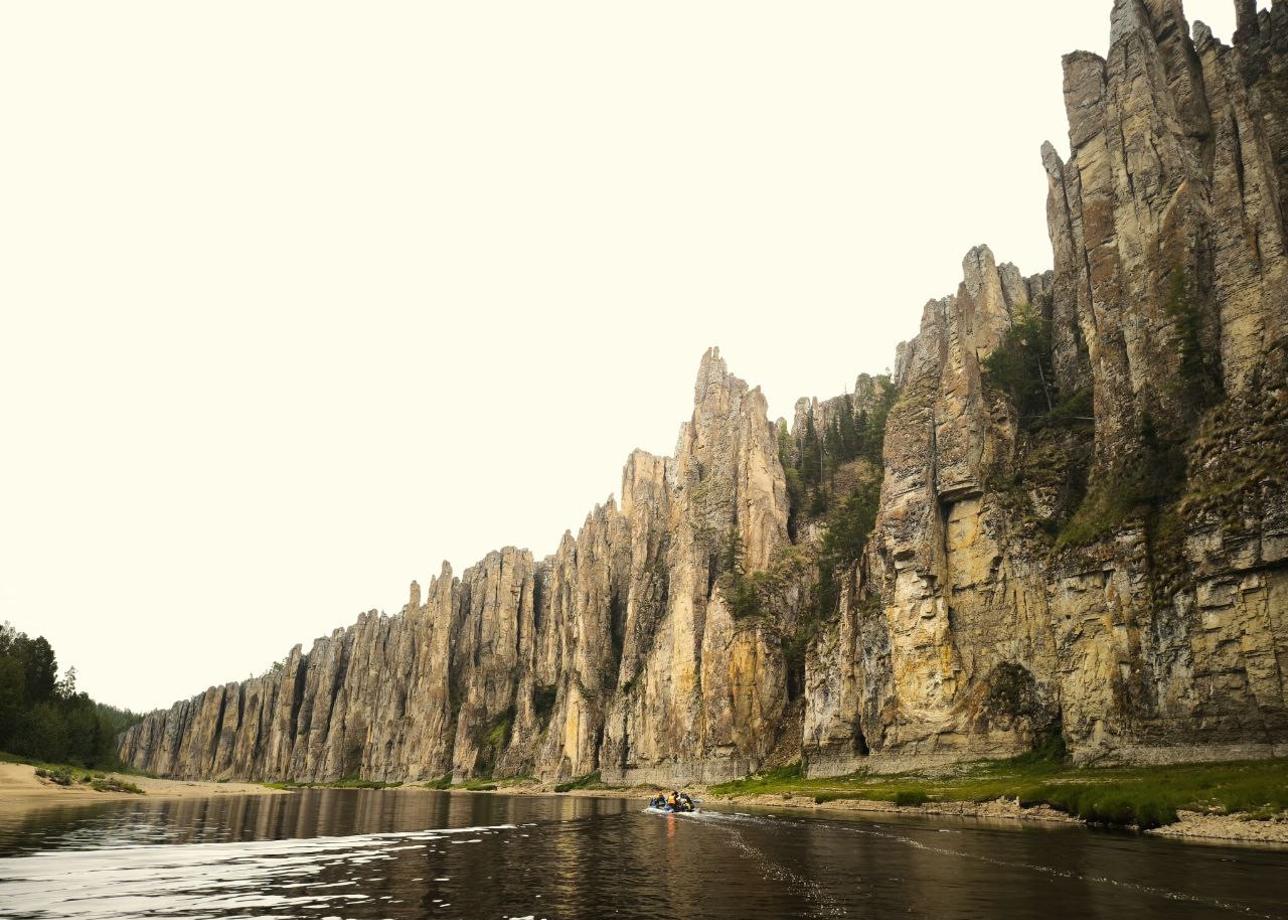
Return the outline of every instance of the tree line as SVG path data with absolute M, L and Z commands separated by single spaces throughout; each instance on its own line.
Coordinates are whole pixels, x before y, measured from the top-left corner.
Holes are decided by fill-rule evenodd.
M 779 426 L 779 454 L 786 473 L 790 514 L 789 527 L 794 537 L 797 522 L 803 517 L 813 519 L 823 516 L 835 504 L 832 485 L 836 470 L 856 460 L 865 459 L 879 469 L 882 465 L 886 420 L 895 400 L 895 391 L 888 377 L 880 377 L 881 390 L 878 398 L 856 412 L 851 397 L 844 398 L 825 424 L 819 426 L 812 404 L 807 413 L 803 430 L 794 440 L 783 421 Z
M 51 763 L 69 763 L 89 768 L 114 769 L 119 767 L 115 744 L 117 735 L 140 718 L 133 713 L 96 702 L 87 693 L 76 690 L 76 669 L 71 668 L 59 679 L 56 653 L 44 636 L 31 637 L 6 622 L 0 626 L 0 751 L 27 759 Z

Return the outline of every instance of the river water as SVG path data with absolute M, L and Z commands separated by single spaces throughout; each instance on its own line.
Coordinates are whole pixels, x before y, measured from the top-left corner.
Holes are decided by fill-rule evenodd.
M 708 811 L 693 817 L 642 814 L 642 801 L 399 791 L 321 790 L 285 796 L 107 803 L 0 817 L 0 917 L 71 918 L 502 918 L 648 918 L 1009 918 L 1288 917 L 1288 851 L 1217 847 L 1060 826 L 820 817 L 813 815 Z

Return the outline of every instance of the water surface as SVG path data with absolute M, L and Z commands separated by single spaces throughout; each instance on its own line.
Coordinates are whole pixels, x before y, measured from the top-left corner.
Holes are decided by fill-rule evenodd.
M 114 803 L 54 809 L 0 818 L 0 916 L 32 918 L 427 918 L 657 918 L 982 918 L 1193 917 L 1236 916 L 1288 918 L 1288 851 L 1207 846 L 1057 826 L 819 817 L 812 815 L 712 812 L 693 817 L 642 814 L 642 802 L 614 799 L 453 794 L 416 791 L 320 790 L 285 796 Z

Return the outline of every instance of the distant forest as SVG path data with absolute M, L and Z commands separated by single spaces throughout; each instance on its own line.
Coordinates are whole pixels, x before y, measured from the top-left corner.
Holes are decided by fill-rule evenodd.
M 105 769 L 118 768 L 114 739 L 124 729 L 139 719 L 134 713 L 95 702 L 85 692 L 77 692 L 75 668 L 69 668 L 60 680 L 55 652 L 44 637 L 31 638 L 5 622 L 0 628 L 0 752 L 30 760 Z

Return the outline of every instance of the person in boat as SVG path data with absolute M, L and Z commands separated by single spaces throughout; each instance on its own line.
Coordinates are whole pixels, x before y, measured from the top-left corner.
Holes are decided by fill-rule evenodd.
M 695 806 L 691 797 L 685 792 L 680 794 L 679 799 L 681 811 L 691 812 L 695 811 Z
M 678 791 L 672 790 L 667 801 L 667 806 L 673 811 L 680 811 L 681 808 Z
M 667 800 L 665 795 L 660 790 L 649 802 L 649 807 L 660 809 L 664 809 L 667 805 Z

